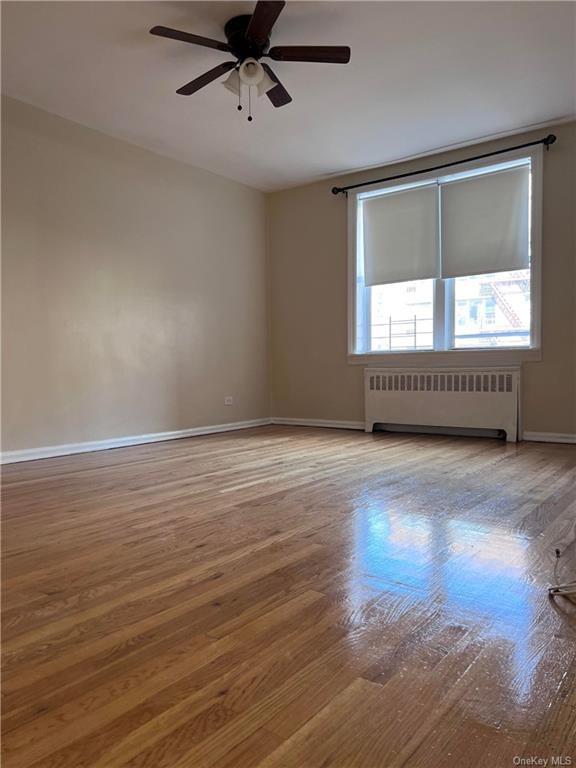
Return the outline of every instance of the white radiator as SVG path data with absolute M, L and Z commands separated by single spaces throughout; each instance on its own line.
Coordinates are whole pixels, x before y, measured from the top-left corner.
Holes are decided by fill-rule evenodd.
M 519 427 L 519 397 L 520 375 L 518 368 L 468 369 L 380 369 L 366 368 L 365 373 L 365 427 L 367 432 L 371 432 L 375 424 L 487 429 L 506 431 L 506 440 L 514 442 L 518 439 Z

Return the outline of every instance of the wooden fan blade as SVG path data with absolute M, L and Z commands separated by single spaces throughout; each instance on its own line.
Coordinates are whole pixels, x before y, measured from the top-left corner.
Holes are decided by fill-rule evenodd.
M 276 86 L 266 93 L 267 96 L 275 108 L 276 107 L 281 107 L 291 102 L 292 98 L 268 64 L 262 63 L 262 67 L 273 81 L 276 82 Z
M 259 0 L 257 3 L 246 31 L 246 39 L 253 43 L 262 45 L 267 42 L 273 27 L 277 19 L 285 5 L 285 1 Z
M 181 87 L 176 92 L 181 95 L 190 95 L 194 93 L 226 73 L 235 68 L 236 62 L 225 62 L 217 66 L 195 79 Z
M 223 51 L 229 52 L 231 49 L 227 43 L 218 41 L 208 38 L 169 28 L 162 26 L 155 26 L 150 30 L 150 34 L 198 45 Z
M 306 62 L 329 63 L 340 63 L 344 64 L 349 62 L 351 53 L 350 48 L 346 46 L 277 46 L 270 49 L 267 55 L 274 60 L 279 61 Z

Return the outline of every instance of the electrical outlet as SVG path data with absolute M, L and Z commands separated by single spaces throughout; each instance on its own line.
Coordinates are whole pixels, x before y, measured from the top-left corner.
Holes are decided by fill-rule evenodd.
M 227 396 L 224 398 L 224 402 L 225 406 L 232 406 L 233 404 L 233 397 L 231 396 Z

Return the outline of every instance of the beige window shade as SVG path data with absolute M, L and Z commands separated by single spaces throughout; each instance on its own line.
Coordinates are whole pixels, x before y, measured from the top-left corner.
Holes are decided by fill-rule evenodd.
M 437 262 L 438 220 L 437 185 L 425 186 L 362 200 L 362 217 L 365 281 L 367 286 L 438 277 Z
M 459 181 L 443 183 L 441 189 L 442 231 L 442 277 L 446 278 L 524 269 L 529 266 L 529 168 L 524 166 L 489 174 L 473 177 Z

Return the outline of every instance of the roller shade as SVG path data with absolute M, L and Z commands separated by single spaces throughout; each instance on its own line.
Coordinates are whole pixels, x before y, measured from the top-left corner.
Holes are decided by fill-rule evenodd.
M 438 277 L 437 245 L 438 241 L 438 217 L 437 184 L 432 184 L 403 191 L 364 199 L 362 203 L 362 228 L 364 257 L 365 285 L 369 286 Z
M 529 267 L 529 194 L 530 172 L 528 165 L 441 184 L 442 236 L 442 260 L 441 278 L 449 278 L 523 269 Z

